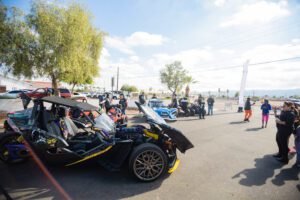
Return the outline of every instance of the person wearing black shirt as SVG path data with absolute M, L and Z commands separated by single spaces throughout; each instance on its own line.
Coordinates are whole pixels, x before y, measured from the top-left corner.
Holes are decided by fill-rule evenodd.
M 142 92 L 139 96 L 139 103 L 143 105 L 146 103 L 144 92 Z
M 172 100 L 170 107 L 173 108 L 178 108 L 178 105 L 177 96 L 178 95 L 174 94 L 173 93 Z
M 120 97 L 119 104 L 121 107 L 122 114 L 126 115 L 125 114 L 125 111 L 127 107 L 127 99 L 125 99 L 123 94 L 121 94 Z
M 252 115 L 252 110 L 251 106 L 255 104 L 256 103 L 251 104 L 250 99 L 249 97 L 248 97 L 245 103 L 244 109 L 245 113 L 245 116 L 244 121 L 249 121 L 247 122 L 251 121 L 249 120 Z
M 278 154 L 274 155 L 278 161 L 282 162 L 286 164 L 288 163 L 288 151 L 289 153 L 288 144 L 290 135 L 293 133 L 294 127 L 295 116 L 293 112 L 292 113 L 292 108 L 293 104 L 290 102 L 285 102 L 283 106 L 283 110 L 280 115 L 281 116 L 276 116 L 276 123 L 277 129 L 276 140 L 278 147 L 279 151 Z
M 208 115 L 213 115 L 213 110 L 214 102 L 215 102 L 214 98 L 210 96 L 207 100 L 208 110 Z
M 111 107 L 111 100 L 109 92 L 108 94 L 107 92 L 105 100 L 104 105 L 106 112 L 107 114 L 108 112 Z
M 103 95 L 98 95 L 99 105 L 100 109 L 103 109 L 104 98 Z
M 204 119 L 205 117 L 204 118 L 205 114 L 205 103 L 204 99 L 201 94 L 198 96 L 197 103 L 198 103 L 199 115 L 199 119 Z

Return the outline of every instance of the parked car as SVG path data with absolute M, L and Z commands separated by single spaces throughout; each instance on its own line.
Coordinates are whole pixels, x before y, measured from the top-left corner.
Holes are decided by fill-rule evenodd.
M 54 94 L 54 90 L 51 88 L 39 88 L 31 92 L 26 93 L 27 95 L 28 96 L 32 98 L 42 98 L 47 96 L 51 96 L 49 95 Z M 58 88 L 60 95 L 63 98 L 69 98 L 71 97 L 71 93 L 68 89 L 62 88 Z
M 33 91 L 29 92 L 26 93 L 28 97 L 29 96 L 31 98 L 42 98 L 46 96 L 51 96 L 49 95 L 53 94 L 53 90 L 50 88 L 39 88 Z
M 20 93 L 25 92 L 22 90 L 14 90 L 4 93 L 0 93 L 0 97 L 3 98 L 14 99 L 20 97 Z
M 168 108 L 168 107 L 164 105 L 162 101 L 158 99 L 150 99 L 148 103 L 148 106 L 154 110 L 157 114 L 163 118 L 168 121 L 176 121 L 177 119 L 177 109 L 175 108 Z
M 70 91 L 68 89 L 64 88 L 59 88 L 60 96 L 60 97 L 65 98 L 71 98 L 71 96 L 72 96 Z

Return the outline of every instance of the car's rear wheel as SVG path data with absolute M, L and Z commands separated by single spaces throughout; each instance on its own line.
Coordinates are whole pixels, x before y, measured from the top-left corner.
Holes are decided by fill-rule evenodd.
M 165 173 L 167 169 L 168 163 L 167 155 L 163 152 L 161 148 L 151 143 L 145 143 L 136 147 L 131 154 L 129 161 L 129 170 L 131 170 L 132 174 L 138 179 L 145 182 L 153 181 L 161 176 Z

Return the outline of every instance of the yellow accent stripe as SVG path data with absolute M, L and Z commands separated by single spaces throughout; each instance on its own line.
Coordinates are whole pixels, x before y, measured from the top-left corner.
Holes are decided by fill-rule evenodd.
M 149 132 L 147 129 L 144 129 L 145 136 L 146 134 L 147 136 L 152 138 L 156 140 L 158 140 L 159 136 L 157 134 Z
M 93 158 L 106 152 L 112 148 L 112 146 L 110 146 L 105 149 L 101 151 L 85 157 L 82 159 L 66 165 L 67 166 L 69 166 L 80 163 L 89 159 Z
M 172 174 L 170 173 L 172 173 L 178 168 L 180 161 L 181 160 L 177 159 L 173 167 L 169 169 L 168 173 Z

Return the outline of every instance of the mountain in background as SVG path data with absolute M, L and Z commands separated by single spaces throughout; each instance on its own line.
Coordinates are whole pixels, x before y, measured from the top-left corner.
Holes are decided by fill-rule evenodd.
M 267 95 L 267 96 L 272 97 L 276 96 L 277 97 L 283 97 L 287 98 L 291 96 L 300 96 L 300 88 L 296 88 L 298 89 L 288 89 L 282 90 L 284 89 L 265 90 L 246 90 L 244 96 L 254 96 L 263 97 Z M 231 97 L 235 96 L 236 92 L 240 92 L 236 90 L 232 90 L 231 92 L 230 90 L 228 95 Z M 217 92 L 211 92 L 212 95 L 218 96 L 220 94 Z M 221 91 L 220 96 L 225 95 L 226 97 L 226 91 Z M 208 95 L 208 92 L 205 92 L 204 95 Z

